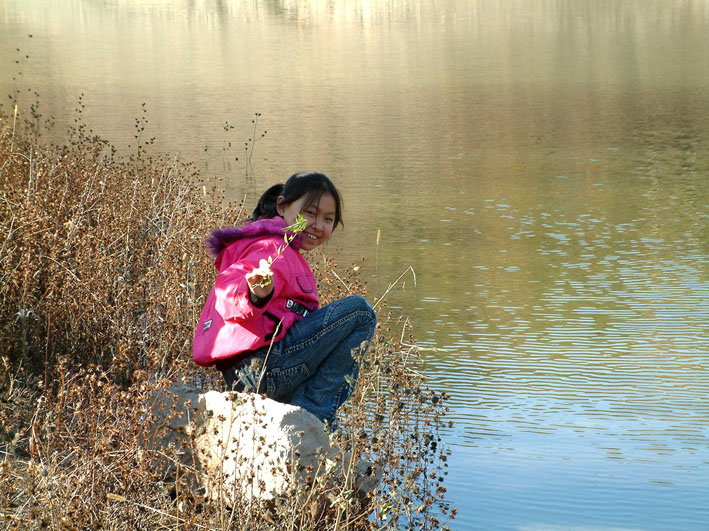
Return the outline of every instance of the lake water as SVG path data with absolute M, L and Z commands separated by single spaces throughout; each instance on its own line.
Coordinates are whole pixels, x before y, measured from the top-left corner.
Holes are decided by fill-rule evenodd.
M 156 138 L 150 148 L 195 161 L 207 177 L 224 180 L 227 196 L 253 204 L 261 190 L 301 169 L 320 169 L 332 176 L 345 194 L 345 225 L 326 250 L 343 266 L 367 256 L 363 272 L 374 298 L 411 265 L 415 269 L 389 294 L 390 305 L 411 317 L 433 387 L 450 392 L 454 427 L 445 434 L 450 449 L 449 500 L 460 509 L 453 529 L 709 529 L 709 1 L 677 0 L 419 0 L 222 1 L 218 0 L 4 0 L 0 6 L 0 95 L 28 86 L 40 94 L 40 111 L 55 116 L 57 132 L 67 129 L 83 92 L 83 121 L 126 153 L 135 150 L 138 118 L 141 143 Z M 35 96 L 22 90 L 20 100 L 28 105 Z

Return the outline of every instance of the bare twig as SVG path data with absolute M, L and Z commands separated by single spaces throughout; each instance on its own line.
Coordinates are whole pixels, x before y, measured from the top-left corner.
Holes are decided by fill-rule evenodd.
M 130 500 L 121 495 L 113 493 L 107 493 L 106 498 L 111 501 L 122 503 L 129 503 L 146 510 L 148 510 L 161 515 L 178 521 L 182 523 L 187 523 L 185 519 L 153 507 Z M 190 521 L 190 524 L 202 529 L 207 529 L 207 527 Z
M 411 271 L 413 278 L 414 282 L 414 286 L 416 286 L 416 277 L 415 272 L 412 266 L 409 266 L 394 282 L 390 284 L 386 291 L 384 293 L 377 301 L 373 306 L 373 309 L 377 309 L 376 308 L 384 298 L 399 281 L 405 276 L 407 272 Z
M 264 359 L 262 367 L 260 373 L 257 385 L 255 392 L 259 393 L 261 386 L 262 380 L 265 374 L 268 359 L 272 349 L 275 339 L 279 333 L 282 322 L 282 318 L 278 323 L 271 339 L 268 350 Z
M 347 292 L 351 292 L 351 290 L 350 286 L 346 284 L 342 278 L 333 270 L 331 270 L 331 272 L 339 282 L 340 281 L 344 287 L 349 291 Z

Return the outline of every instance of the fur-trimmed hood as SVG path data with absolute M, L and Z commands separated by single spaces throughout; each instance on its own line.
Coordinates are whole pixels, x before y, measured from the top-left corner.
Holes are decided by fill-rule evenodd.
M 220 254 L 227 246 L 236 241 L 245 238 L 253 238 L 265 236 L 284 236 L 284 230 L 287 225 L 284 219 L 279 216 L 278 217 L 256 220 L 240 227 L 226 227 L 213 230 L 205 241 L 205 246 L 216 261 Z M 302 242 L 302 236 L 298 233 L 289 245 L 296 249 L 300 249 Z

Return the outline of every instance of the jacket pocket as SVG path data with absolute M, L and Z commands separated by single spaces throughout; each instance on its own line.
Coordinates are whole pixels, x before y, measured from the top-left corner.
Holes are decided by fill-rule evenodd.
M 310 276 L 305 274 L 299 274 L 295 275 L 297 284 L 300 289 L 302 293 L 314 293 L 315 289 L 314 279 Z

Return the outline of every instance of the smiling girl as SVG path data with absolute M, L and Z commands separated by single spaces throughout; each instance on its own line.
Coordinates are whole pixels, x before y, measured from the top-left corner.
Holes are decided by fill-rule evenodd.
M 335 430 L 337 409 L 350 395 L 360 369 L 352 354 L 364 351 L 374 335 L 376 315 L 366 300 L 359 296 L 349 296 L 320 308 L 313 273 L 301 253 L 312 250 L 325 242 L 341 221 L 341 200 L 337 189 L 326 175 L 314 171 L 292 175 L 286 183 L 273 186 L 264 193 L 253 213 L 253 221 L 242 227 L 215 230 L 207 240 L 207 246 L 214 257 L 218 275 L 214 287 L 207 300 L 194 336 L 193 360 L 202 367 L 214 365 L 220 370 L 229 389 L 263 393 L 270 398 L 302 407 Z M 300 215 L 306 220 L 305 229 L 297 234 L 283 231 L 296 223 Z M 284 247 L 284 234 L 290 243 Z

